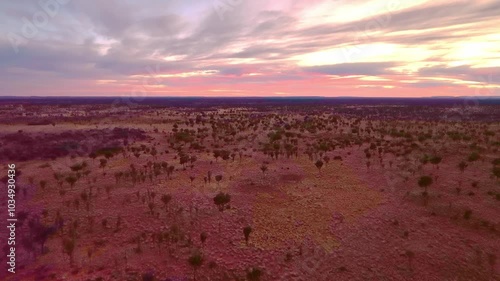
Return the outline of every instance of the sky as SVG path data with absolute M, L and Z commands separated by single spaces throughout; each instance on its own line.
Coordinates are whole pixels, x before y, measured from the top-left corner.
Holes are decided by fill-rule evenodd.
M 210 0 L 1 0 L 0 8 L 0 96 L 236 96 L 349 96 L 372 97 L 482 96 L 500 96 L 500 0 L 451 1 L 425 0 Z

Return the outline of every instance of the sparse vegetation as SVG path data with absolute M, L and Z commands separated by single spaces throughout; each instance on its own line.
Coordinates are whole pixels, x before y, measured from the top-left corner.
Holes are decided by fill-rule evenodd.
M 122 280 L 162 280 L 169 278 L 186 278 L 197 280 L 273 280 L 281 278 L 317 280 L 320 273 L 330 280 L 361 276 L 372 280 L 398 272 L 405 278 L 428 280 L 453 278 L 473 272 L 476 279 L 489 280 L 496 277 L 498 220 L 495 216 L 500 198 L 498 187 L 500 176 L 497 138 L 499 127 L 497 121 L 479 119 L 496 114 L 496 109 L 472 116 L 475 122 L 452 122 L 438 118 L 450 108 L 443 106 L 424 107 L 413 105 L 388 106 L 303 104 L 287 111 L 275 103 L 267 106 L 247 105 L 167 107 L 138 104 L 136 110 L 118 108 L 116 113 L 99 104 L 66 105 L 68 109 L 52 105 L 32 107 L 33 114 L 74 112 L 75 116 L 52 117 L 56 124 L 29 126 L 35 117 L 16 115 L 10 107 L 0 105 L 6 130 L 0 134 L 0 150 L 12 149 L 0 158 L 15 161 L 23 172 L 16 174 L 18 208 L 19 254 L 28 260 L 21 271 L 34 272 L 40 269 L 40 262 L 63 260 L 57 255 L 64 254 L 64 264 L 53 265 L 54 277 L 41 276 L 37 279 L 53 279 L 63 272 L 70 272 L 72 277 L 93 280 L 107 276 Z M 400 264 L 376 266 L 377 272 L 366 270 L 366 265 L 373 269 L 372 253 L 382 247 L 392 250 L 379 252 L 380 262 L 400 258 Z M 457 262 L 458 254 L 477 259 L 480 263 Z M 437 264 L 448 270 L 422 271 Z M 423 241 L 432 241 L 431 246 L 416 250 Z M 362 229 L 363 236 L 353 236 L 348 232 Z M 21 130 L 12 130 L 20 124 L 14 122 L 25 122 Z M 470 241 L 474 241 L 474 249 L 468 252 Z M 139 260 L 151 268 L 140 267 Z

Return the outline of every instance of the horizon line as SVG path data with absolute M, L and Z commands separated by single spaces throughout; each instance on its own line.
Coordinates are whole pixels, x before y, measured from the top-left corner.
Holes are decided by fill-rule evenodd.
M 275 98 L 283 99 L 290 98 L 323 98 L 327 99 L 344 98 L 372 99 L 382 98 L 389 99 L 420 99 L 443 98 L 465 98 L 488 99 L 493 98 L 500 99 L 500 96 L 427 96 L 414 97 L 402 96 L 379 96 L 375 97 L 355 96 L 288 96 L 148 96 L 144 97 L 126 96 L 101 96 L 87 95 L 83 96 L 77 96 L 0 96 L 0 99 L 11 98 L 25 99 L 34 98 L 127 98 L 140 99 L 163 98 L 205 98 L 209 99 L 220 98 Z

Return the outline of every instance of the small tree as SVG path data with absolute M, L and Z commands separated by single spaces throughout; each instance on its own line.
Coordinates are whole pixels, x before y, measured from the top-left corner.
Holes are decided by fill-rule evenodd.
M 413 251 L 409 250 L 406 250 L 405 255 L 407 257 L 409 265 L 410 270 L 412 270 L 413 272 L 412 262 L 414 258 L 415 255 Z
M 219 150 L 214 150 L 213 154 L 216 160 L 217 163 L 219 157 L 221 157 L 221 151 Z
M 200 235 L 200 240 L 202 244 L 203 247 L 207 238 L 207 236 L 206 232 L 202 232 Z
M 264 163 L 260 168 L 260 169 L 262 172 L 265 178 L 265 173 L 267 170 L 268 169 L 266 165 Z
M 221 192 L 219 192 L 213 199 L 214 203 L 218 208 L 222 216 L 222 212 L 227 208 L 231 198 L 229 194 Z M 219 218 L 219 231 L 220 233 L 221 222 Z
M 247 226 L 243 228 L 244 238 L 245 236 L 246 245 L 248 246 L 249 237 L 252 231 L 252 230 L 251 226 Z
M 247 280 L 252 281 L 260 281 L 263 273 L 261 269 L 257 268 L 252 268 L 248 270 L 247 275 Z
M 154 202 L 149 202 L 148 205 L 149 211 L 150 209 L 150 214 L 153 215 L 154 215 L 154 206 L 155 208 Z
M 443 157 L 438 156 L 434 156 L 430 158 L 430 160 L 431 164 L 435 165 L 439 170 L 439 163 L 441 162 L 442 158 Z
M 218 186 L 223 177 L 221 176 L 223 175 L 216 175 L 215 177 L 215 181 L 216 179 Z
M 65 238 L 63 241 L 63 249 L 64 253 L 68 255 L 70 261 L 70 265 L 72 268 L 73 264 L 73 255 L 75 247 L 75 242 L 74 238 L 72 239 Z
M 41 250 L 41 254 L 45 254 L 45 244 L 49 237 L 57 231 L 57 228 L 54 226 L 47 227 L 40 223 L 36 223 L 34 230 L 35 234 L 33 238 L 36 243 L 37 241 L 40 245 Z
M 172 198 L 173 197 L 169 194 L 164 194 L 163 196 L 162 194 L 161 200 L 164 205 L 166 211 L 168 211 L 168 205 Z
M 212 199 L 214 200 L 214 204 L 216 204 L 219 210 L 220 211 L 222 212 L 226 207 L 226 206 L 230 201 L 230 195 L 226 193 L 220 192 Z
M 167 171 L 167 175 L 170 180 L 171 176 L 175 169 L 175 166 L 172 165 L 168 167 Z
M 471 218 L 472 214 L 472 210 L 468 209 L 464 211 L 464 213 L 463 218 L 467 220 L 469 220 Z
M 193 155 L 194 156 L 191 156 L 189 160 L 191 164 L 191 170 L 194 166 L 194 162 L 196 162 L 197 158 L 197 157 Z
M 103 172 L 107 164 L 107 160 L 105 159 L 99 159 L 100 162 L 99 167 L 103 169 Z
M 432 177 L 428 176 L 423 176 L 418 180 L 418 184 L 419 186 L 424 188 L 425 196 L 427 195 L 427 187 L 431 185 L 433 182 L 433 181 Z
M 492 172 L 494 176 L 498 179 L 500 179 L 500 166 L 495 166 L 494 168 L 493 166 Z
M 480 156 L 478 152 L 472 152 L 468 157 L 468 159 L 466 159 L 470 162 L 473 162 L 479 160 L 480 158 Z
M 196 279 L 196 273 L 198 268 L 202 265 L 204 260 L 200 253 L 198 251 L 191 256 L 189 257 L 188 261 L 191 267 L 193 267 L 193 275 L 195 281 Z
M 317 160 L 315 164 L 315 165 L 318 169 L 321 174 L 321 169 L 323 165 L 323 162 L 321 160 Z
M 70 185 L 71 189 L 72 189 L 77 181 L 77 178 L 73 176 L 69 176 L 65 178 L 66 182 Z

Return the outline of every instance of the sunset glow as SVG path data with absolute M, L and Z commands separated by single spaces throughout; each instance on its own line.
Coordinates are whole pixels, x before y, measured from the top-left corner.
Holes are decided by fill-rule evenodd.
M 409 97 L 432 96 L 500 96 L 500 1 L 383 1 L 377 0 L 355 1 L 298 0 L 254 1 L 203 0 L 187 1 L 87 1 L 57 1 L 57 9 L 43 5 L 37 1 L 1 1 L 0 15 L 3 20 L 0 30 L 4 36 L 0 40 L 0 79 L 2 96 L 116 96 L 138 95 L 159 96 L 354 96 L 371 97 L 388 96 Z

